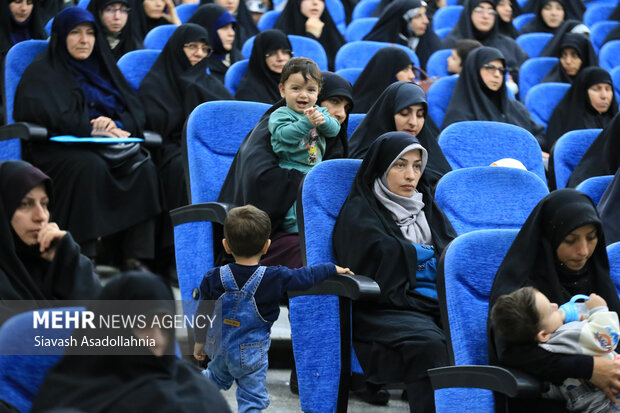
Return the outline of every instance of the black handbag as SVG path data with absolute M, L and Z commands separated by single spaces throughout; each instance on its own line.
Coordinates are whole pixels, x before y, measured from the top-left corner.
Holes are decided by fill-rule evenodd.
M 134 142 L 132 143 L 126 143 L 104 144 L 98 145 L 95 150 L 107 163 L 115 176 L 122 176 L 127 175 L 134 171 L 151 158 L 149 151 L 142 147 L 139 143 Z

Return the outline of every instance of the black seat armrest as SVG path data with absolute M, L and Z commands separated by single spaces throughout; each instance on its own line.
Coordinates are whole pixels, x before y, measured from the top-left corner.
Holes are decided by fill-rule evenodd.
M 41 141 L 46 141 L 48 138 L 48 132 L 46 128 L 38 124 L 27 122 L 17 122 L 0 127 L 0 140 L 17 139 L 34 142 Z
M 151 147 L 156 147 L 161 146 L 163 141 L 161 135 L 155 132 L 151 131 L 143 131 L 144 143 L 146 146 Z
M 372 279 L 367 276 L 359 275 L 338 274 L 329 277 L 321 283 L 305 291 L 290 291 L 288 294 L 290 298 L 303 295 L 334 295 L 349 298 L 352 300 L 376 300 L 380 293 L 380 289 L 377 283 Z
M 215 223 L 223 224 L 229 210 L 233 208 L 235 205 L 217 202 L 210 202 L 208 203 L 193 204 L 181 207 L 170 211 L 172 222 L 174 226 L 190 222 L 202 221 L 217 222 Z
M 542 382 L 528 374 L 516 370 L 495 366 L 463 365 L 465 366 L 451 366 L 429 369 L 428 372 L 432 385 L 435 390 L 445 388 L 452 388 L 456 387 L 467 388 L 476 388 L 490 390 L 500 393 L 512 398 L 539 398 L 544 390 L 544 386 Z

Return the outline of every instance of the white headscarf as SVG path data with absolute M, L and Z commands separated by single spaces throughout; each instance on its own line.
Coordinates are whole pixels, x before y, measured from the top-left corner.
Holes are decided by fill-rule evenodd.
M 426 150 L 421 144 L 412 144 L 403 149 L 395 158 L 388 167 L 381 178 L 377 178 L 374 183 L 373 192 L 380 203 L 389 211 L 405 238 L 415 244 L 432 244 L 432 234 L 424 213 L 423 209 L 425 205 L 422 199 L 423 195 L 416 190 L 411 197 L 404 197 L 396 194 L 389 190 L 387 186 L 387 176 L 394 163 L 398 160 L 406 153 L 413 150 L 420 150 L 422 159 L 421 173 L 423 173 L 427 162 L 428 155 Z

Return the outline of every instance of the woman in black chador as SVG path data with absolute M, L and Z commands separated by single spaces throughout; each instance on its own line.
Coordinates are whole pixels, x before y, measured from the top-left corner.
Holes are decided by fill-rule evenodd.
M 617 113 L 609 123 L 589 147 L 573 171 L 566 186 L 571 187 L 576 187 L 577 185 L 590 177 L 615 174 L 620 166 L 620 115 Z
M 479 41 L 485 46 L 492 47 L 500 50 L 506 60 L 505 64 L 509 69 L 515 81 L 519 66 L 529 57 L 513 39 L 499 33 L 497 21 L 498 17 L 494 4 L 488 0 L 466 0 L 464 3 L 464 8 L 454 28 L 442 42 L 442 48 L 453 48 L 456 40 L 463 39 L 474 39 Z
M 559 62 L 546 74 L 541 83 L 551 82 L 572 83 L 581 70 L 591 66 L 598 66 L 598 58 L 588 38 L 581 34 L 568 32 L 563 35 L 556 52 L 553 56 L 559 58 Z
M 237 5 L 235 10 L 235 0 L 226 1 L 201 0 L 199 4 L 202 5 L 214 3 L 223 7 L 233 16 L 238 24 L 238 31 L 235 40 L 235 46 L 237 49 L 241 49 L 246 40 L 253 36 L 257 35 L 259 31 L 248 9 L 244 0 L 236 0 Z
M 144 113 L 139 99 L 118 69 L 107 46 L 98 34 L 92 14 L 85 9 L 70 7 L 56 15 L 48 48 L 34 59 L 24 72 L 16 91 L 14 116 L 17 121 L 28 121 L 44 125 L 51 136 L 68 134 L 80 137 L 96 136 L 113 137 L 140 136 L 144 123 Z M 118 248 L 125 267 L 134 268 L 140 265 L 135 259 L 152 259 L 154 252 L 152 219 L 161 212 L 157 171 L 147 151 L 136 144 L 114 145 L 92 144 L 65 144 L 46 142 L 29 144 L 29 155 L 33 163 L 55 181 L 55 217 L 60 226 L 69 230 L 77 242 L 86 248 L 87 255 L 94 255 L 94 240 L 115 234 L 123 238 L 112 243 Z
M 600 219 L 593 203 L 588 196 L 573 189 L 561 189 L 552 192 L 540 201 L 530 215 L 517 235 L 498 270 L 490 294 L 489 310 L 493 306 L 499 296 L 510 293 L 524 286 L 531 286 L 538 289 L 554 303 L 563 304 L 575 295 L 596 293 L 605 299 L 611 311 L 620 311 L 620 302 L 614 285 L 609 274 L 609 266 Z M 620 364 L 617 368 L 612 360 L 584 355 L 570 355 L 548 352 L 534 342 L 525 344 L 508 344 L 495 338 L 493 328 L 489 324 L 489 359 L 492 364 L 498 364 L 524 371 L 543 381 L 559 383 L 570 377 L 588 380 L 603 389 L 612 384 L 620 388 Z M 561 402 L 539 399 L 509 399 L 509 412 L 566 412 L 565 401 Z
M 329 71 L 333 71 L 335 67 L 335 57 L 337 52 L 346 42 L 343 36 L 338 29 L 325 5 L 324 0 L 290 0 L 282 12 L 275 24 L 273 29 L 279 29 L 288 35 L 289 34 L 304 36 L 319 41 L 327 54 Z
M 432 197 L 432 190 L 425 173 L 427 152 L 414 136 L 403 132 L 389 132 L 378 137 L 371 145 L 354 180 L 349 194 L 337 218 L 333 233 L 333 247 L 337 263 L 346 265 L 357 273 L 366 275 L 374 279 L 382 290 L 377 302 L 355 302 L 353 306 L 353 341 L 357 356 L 364 371 L 367 389 L 374 393 L 387 383 L 405 383 L 411 412 L 434 412 L 434 396 L 426 370 L 446 365 L 448 361 L 446 338 L 440 323 L 436 284 L 436 261 L 446 246 L 456 235 L 451 225 Z
M 249 61 L 248 68 L 237 89 L 235 96 L 238 100 L 261 102 L 272 104 L 281 99 L 280 91 L 278 86 L 283 66 L 288 62 L 292 56 L 292 46 L 287 36 L 279 30 L 272 29 L 261 32 L 257 35 L 254 41 L 251 55 Z
M 122 337 L 136 344 L 115 349 L 79 346 L 70 349 L 55 366 L 50 369 L 39 389 L 32 407 L 32 412 L 75 411 L 94 413 L 135 411 L 140 412 L 230 412 L 228 405 L 215 386 L 204 377 L 197 368 L 175 355 L 175 329 L 166 326 L 166 320 L 172 320 L 175 315 L 173 296 L 170 290 L 159 278 L 149 274 L 127 273 L 112 279 L 105 287 L 89 309 L 97 315 L 96 319 L 122 315 L 124 319 L 141 319 L 145 324 L 136 321 L 131 325 L 107 329 L 102 325 L 95 329 L 77 329 L 73 336 L 79 344 L 84 338 L 91 340 Z M 149 346 L 142 346 L 138 339 L 146 340 Z
M 489 47 L 481 47 L 472 51 L 467 58 L 454 90 L 443 121 L 443 128 L 453 123 L 461 121 L 482 120 L 502 122 L 517 125 L 527 130 L 541 142 L 543 138 L 543 127 L 534 122 L 524 105 L 514 99 L 508 98 L 505 83 L 505 60 L 503 54 L 497 49 Z
M 269 116 L 272 112 L 286 103 L 282 98 L 264 114 L 254 128 L 243 141 L 235 157 L 222 187 L 218 201 L 239 205 L 252 204 L 268 213 L 272 225 L 271 238 L 273 243 L 261 261 L 261 265 L 284 265 L 290 268 L 302 267 L 301 253 L 298 234 L 284 232 L 281 226 L 287 212 L 297 198 L 298 189 L 303 176 L 299 171 L 281 168 L 271 145 L 271 136 L 267 127 Z M 352 107 L 352 88 L 350 83 L 339 75 L 329 72 L 323 72 L 323 85 L 316 102 L 321 106 L 327 107 L 330 114 L 342 125 L 337 138 L 328 140 L 323 160 L 348 157 L 347 127 L 349 114 Z M 214 245 L 217 262 L 225 262 L 232 257 L 227 257 L 221 245 Z M 222 234 L 215 234 L 214 239 L 220 239 Z
M 544 151 L 549 151 L 560 137 L 566 132 L 579 129 L 605 128 L 618 112 L 618 104 L 615 96 L 611 77 L 607 71 L 599 67 L 595 66 L 584 69 L 578 74 L 569 90 L 556 106 L 549 120 L 546 136 L 545 143 L 542 147 Z
M 422 0 L 396 0 L 390 4 L 380 16 L 378 21 L 370 32 L 363 39 L 383 42 L 401 44 L 411 48 L 419 58 L 421 67 L 425 68 L 429 57 L 437 50 L 441 48 L 441 41 L 432 29 L 429 19 L 426 16 L 426 3 Z
M 535 17 L 524 25 L 521 31 L 521 34 L 539 32 L 550 33 L 555 34 L 565 19 L 565 0 L 537 0 Z
M 607 245 L 610 245 L 620 241 L 620 208 L 617 206 L 620 205 L 620 168 L 618 168 L 613 179 L 602 196 L 597 206 L 601 219 Z
M 139 23 L 138 11 L 133 9 L 131 5 L 135 2 L 130 0 L 92 0 L 86 8 L 94 15 L 97 28 L 106 40 L 109 46 L 113 56 L 116 61 L 127 52 L 143 48 L 142 39 L 135 28 Z M 121 25 L 123 20 L 125 20 L 125 24 Z
M 428 163 L 426 167 L 426 178 L 434 186 L 443 175 L 452 170 L 437 142 L 438 129 L 428 114 L 428 108 L 425 95 L 421 87 L 410 82 L 403 82 L 399 81 L 388 86 L 368 112 L 349 140 L 350 150 L 350 156 L 354 158 L 364 158 L 368 149 L 377 137 L 387 132 L 400 131 L 416 136 L 428 153 Z
M 233 63 L 245 59 L 236 45 L 235 40 L 238 36 L 238 25 L 234 17 L 224 8 L 215 4 L 206 4 L 198 8 L 198 9 L 187 22 L 197 24 L 201 26 L 207 31 L 213 52 L 211 56 L 207 58 L 208 62 L 208 67 L 212 76 L 224 84 L 226 71 Z
M 413 65 L 411 59 L 407 53 L 399 48 L 395 47 L 386 47 L 381 49 L 373 56 L 359 76 L 353 87 L 353 93 L 356 113 L 367 113 L 387 86 L 397 81 L 403 81 L 410 82 L 414 80 Z
M 4 60 L 4 56 L 13 45 L 22 41 L 32 39 L 46 39 L 47 37 L 44 26 L 45 22 L 42 19 L 40 11 L 40 1 L 26 0 L 13 1 L 9 0 L 1 0 L 0 5 L 0 44 L 0 59 Z
M 154 158 L 160 173 L 165 203 L 164 209 L 168 211 L 186 205 L 188 202 L 181 148 L 181 134 L 187 118 L 196 106 L 204 102 L 233 98 L 221 82 L 206 73 L 207 58 L 211 50 L 206 31 L 199 25 L 188 23 L 178 27 L 169 39 L 161 53 L 140 85 L 138 92 L 146 113 L 146 127 L 160 134 L 163 139 L 163 145 Z M 172 234 L 168 234 L 164 247 L 172 246 Z
M 43 301 L 61 299 L 94 299 L 100 290 L 100 285 L 90 260 L 80 253 L 80 249 L 69 232 L 61 230 L 58 225 L 50 220 L 51 209 L 56 206 L 50 178 L 38 169 L 24 161 L 8 161 L 0 163 L 0 300 L 32 300 Z

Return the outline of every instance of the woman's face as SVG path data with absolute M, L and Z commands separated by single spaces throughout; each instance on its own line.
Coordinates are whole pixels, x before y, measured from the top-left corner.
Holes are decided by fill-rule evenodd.
M 414 193 L 418 182 L 422 174 L 422 162 L 421 151 L 418 149 L 414 149 L 401 156 L 392 166 L 388 172 L 387 177 L 387 188 L 393 193 L 405 197 L 411 197 Z
M 90 56 L 93 50 L 95 42 L 95 29 L 91 23 L 81 23 L 72 29 L 67 36 L 66 40 L 67 50 L 71 57 L 77 60 L 85 60 Z
M 153 325 L 152 318 L 146 325 L 151 327 L 141 329 L 135 328 L 133 330 L 133 334 L 139 339 L 145 339 L 148 343 L 149 339 L 155 340 L 155 347 L 148 347 L 151 352 L 157 357 L 161 357 L 164 356 L 168 347 L 170 339 L 169 334 L 166 330 L 157 325 Z
M 143 0 L 143 4 L 144 10 L 147 16 L 152 19 L 158 19 L 162 17 L 165 7 L 165 0 Z
M 308 18 L 314 17 L 319 18 L 322 14 L 325 8 L 325 3 L 321 0 L 302 0 L 300 4 L 300 10 L 301 14 Z
M 495 18 L 497 13 L 494 8 L 492 4 L 484 2 L 476 6 L 472 12 L 471 17 L 472 23 L 476 29 L 482 32 L 488 32 L 492 28 L 495 23 Z
M 28 245 L 34 245 L 38 243 L 38 236 L 39 232 L 49 221 L 50 214 L 48 208 L 49 200 L 44 185 L 40 184 L 31 189 L 24 197 L 15 211 L 11 220 L 11 224 L 15 232 L 24 243 Z
M 320 106 L 327 108 L 330 115 L 334 118 L 341 124 L 346 120 L 347 114 L 351 109 L 352 102 L 347 98 L 338 96 L 334 96 L 320 102 Z
M 129 10 L 125 4 L 121 3 L 113 3 L 106 6 L 101 12 L 101 20 L 104 25 L 109 32 L 113 33 L 117 33 L 121 31 L 125 26 L 127 22 Z
M 426 31 L 429 23 L 429 19 L 426 15 L 426 7 L 419 7 L 417 13 L 410 21 L 410 27 L 416 36 L 422 36 Z
M 602 114 L 607 112 L 612 102 L 613 96 L 613 90 L 612 86 L 606 83 L 600 83 L 592 86 L 588 89 L 588 95 L 591 104 L 594 109 L 598 112 Z
M 510 0 L 502 0 L 497 4 L 496 9 L 499 17 L 502 21 L 507 22 L 507 23 L 512 21 L 512 6 Z
M 406 68 L 398 72 L 397 72 L 395 76 L 398 81 L 402 81 L 411 82 L 414 80 L 415 76 L 413 72 L 413 65 L 408 65 Z
M 186 43 L 183 47 L 184 52 L 193 67 L 195 65 L 210 55 L 212 51 L 210 47 L 206 43 L 202 41 L 192 42 Z
M 501 87 L 503 83 L 504 75 L 504 65 L 502 61 L 498 59 L 496 59 L 484 65 L 480 70 L 480 76 L 485 85 L 492 91 L 498 91 Z
M 559 2 L 555 1 L 550 1 L 542 8 L 541 12 L 541 16 L 544 22 L 547 26 L 551 28 L 555 28 L 559 27 L 564 20 L 565 13 L 563 6 Z
M 33 0 L 14 0 L 9 3 L 9 8 L 14 20 L 18 23 L 22 23 L 26 21 L 30 16 L 32 12 L 33 8 Z
M 415 136 L 420 132 L 424 125 L 425 119 L 425 109 L 423 104 L 415 104 L 404 108 L 393 116 L 396 128 L 396 131 L 400 131 L 408 133 Z
M 239 1 L 241 0 L 216 0 L 216 4 L 217 4 L 223 7 L 232 15 L 236 13 L 239 6 Z
M 235 37 L 235 33 L 233 23 L 230 23 L 216 30 L 224 49 L 227 51 L 233 50 L 232 49 Z
M 268 52 L 265 56 L 265 61 L 268 67 L 272 72 L 276 73 L 281 74 L 282 70 L 284 66 L 291 58 L 291 50 L 287 49 L 279 49 Z
M 577 52 L 575 48 L 569 47 L 565 47 L 561 52 L 560 61 L 561 65 L 569 76 L 575 76 L 579 71 L 582 65 L 582 61 Z
M 447 69 L 448 73 L 453 74 L 459 74 L 462 70 L 462 61 L 456 50 L 457 49 L 452 49 L 452 51 L 450 55 L 447 59 Z
M 579 270 L 583 268 L 588 260 L 592 255 L 598 243 L 598 234 L 597 229 L 594 224 L 588 224 L 574 230 L 565 237 L 557 248 L 556 252 L 558 260 L 570 270 Z

